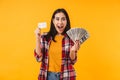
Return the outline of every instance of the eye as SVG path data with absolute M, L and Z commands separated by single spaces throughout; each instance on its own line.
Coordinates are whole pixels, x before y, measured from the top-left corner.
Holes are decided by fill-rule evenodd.
M 59 21 L 59 17 L 54 18 L 58 21 Z
M 62 17 L 62 21 L 65 21 L 67 19 L 64 17 Z

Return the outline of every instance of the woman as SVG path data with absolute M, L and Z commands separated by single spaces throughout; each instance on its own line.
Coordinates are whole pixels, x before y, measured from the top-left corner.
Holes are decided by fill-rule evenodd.
M 70 28 L 70 22 L 69 17 L 65 9 L 57 9 L 53 14 L 52 19 L 51 17 L 51 22 L 50 31 L 41 35 L 40 31 L 41 30 L 37 28 L 35 31 L 36 39 L 36 49 L 34 50 L 34 54 L 37 60 L 37 61 L 41 62 L 40 74 L 39 75 L 38 80 L 74 80 L 76 79 L 76 75 L 75 71 L 73 67 L 73 64 L 76 62 L 77 58 L 77 50 L 79 49 L 80 45 L 79 41 L 76 41 L 75 45 L 72 40 L 67 36 L 66 31 L 68 31 Z

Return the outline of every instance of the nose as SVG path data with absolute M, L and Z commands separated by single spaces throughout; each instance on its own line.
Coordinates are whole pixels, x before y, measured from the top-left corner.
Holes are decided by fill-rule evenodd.
M 59 20 L 59 24 L 62 24 L 62 20 Z

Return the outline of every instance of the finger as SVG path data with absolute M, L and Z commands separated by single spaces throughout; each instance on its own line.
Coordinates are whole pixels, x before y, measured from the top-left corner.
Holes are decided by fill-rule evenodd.
M 35 28 L 37 29 L 34 31 L 36 35 L 37 37 L 37 35 L 40 36 L 40 32 L 39 28 Z
M 80 43 L 78 46 L 78 51 L 80 48 Z
M 38 32 L 41 33 L 41 28 L 38 28 Z
M 80 46 L 80 42 L 78 41 L 76 41 L 75 45 L 77 50 L 79 50 Z

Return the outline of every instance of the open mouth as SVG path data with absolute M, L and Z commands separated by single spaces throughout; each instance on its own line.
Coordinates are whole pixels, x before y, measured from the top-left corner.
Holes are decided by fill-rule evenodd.
M 60 32 L 62 32 L 64 30 L 64 26 L 57 26 Z
M 59 30 L 63 29 L 63 26 L 58 26 L 58 29 L 61 29 Z
M 63 28 L 63 26 L 58 26 L 59 29 Z

